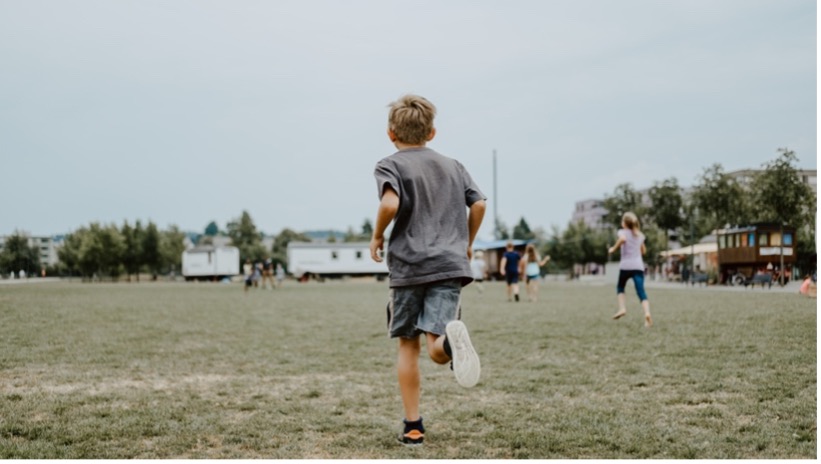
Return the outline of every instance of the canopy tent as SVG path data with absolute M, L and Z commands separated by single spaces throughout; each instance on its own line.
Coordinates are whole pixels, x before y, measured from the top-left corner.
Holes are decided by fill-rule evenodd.
M 694 254 L 711 253 L 717 253 L 718 249 L 718 244 L 714 242 L 712 243 L 700 243 L 690 246 L 686 246 L 681 248 L 673 249 L 661 252 L 660 255 L 664 257 L 677 256 L 682 256 Z

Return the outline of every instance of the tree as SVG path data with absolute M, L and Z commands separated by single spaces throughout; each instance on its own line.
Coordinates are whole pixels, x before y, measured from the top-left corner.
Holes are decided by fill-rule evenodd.
M 642 204 L 642 194 L 635 190 L 630 183 L 618 184 L 614 190 L 613 196 L 605 196 L 602 207 L 607 211 L 602 221 L 611 225 L 617 229 L 621 227 L 622 215 L 626 212 L 631 211 L 640 217 L 644 217 L 644 208 Z
M 362 229 L 361 236 L 363 241 L 370 241 L 371 237 L 373 234 L 373 228 L 372 224 L 370 220 L 366 218 L 362 225 Z
M 61 246 L 57 251 L 60 262 L 70 276 L 77 274 L 82 275 L 81 270 L 79 265 L 81 248 L 83 239 L 82 236 L 85 230 L 84 228 L 81 228 L 76 231 L 66 235 Z
M 212 237 L 217 235 L 219 234 L 219 230 L 218 226 L 215 221 L 211 221 L 206 227 L 204 231 L 204 235 Z
M 774 160 L 764 164 L 765 170 L 754 177 L 751 185 L 754 213 L 757 221 L 764 222 L 777 222 L 783 225 L 788 224 L 799 229 L 813 222 L 816 205 L 816 201 L 811 189 L 800 180 L 797 168 L 793 165 L 799 161 L 794 152 L 785 147 L 777 150 L 781 154 Z
M 647 216 L 664 232 L 664 248 L 667 249 L 669 240 L 669 231 L 678 229 L 684 222 L 682 215 L 683 201 L 680 188 L 677 181 L 674 177 L 655 184 L 650 190 L 649 195 L 652 206 L 647 212 Z
M 136 275 L 136 280 L 139 281 L 139 274 L 142 257 L 142 230 L 138 220 L 137 226 L 133 228 L 125 221 L 122 227 L 121 232 L 124 240 L 123 263 L 126 273 L 129 282 L 132 274 Z
M 531 240 L 535 238 L 535 236 L 532 232 L 529 226 L 523 216 L 517 225 L 513 229 L 513 239 L 524 240 Z
M 162 265 L 163 269 L 176 272 L 181 269 L 182 254 L 185 249 L 185 234 L 175 225 L 171 225 L 168 230 L 161 233 L 160 240 L 160 250 Z
M 142 243 L 142 262 L 152 274 L 152 280 L 157 280 L 157 275 L 161 272 L 162 264 L 162 258 L 160 250 L 160 234 L 157 227 L 153 222 L 149 221 L 144 233 Z
M 228 235 L 231 239 L 232 245 L 237 247 L 240 251 L 240 257 L 242 263 L 248 260 L 255 261 L 259 261 L 263 259 L 267 253 L 262 243 L 262 235 L 257 229 L 250 215 L 247 211 L 243 211 L 239 219 L 235 219 L 227 224 Z
M 272 260 L 274 264 L 282 264 L 287 271 L 288 267 L 287 254 L 287 247 L 289 243 L 293 241 L 300 242 L 309 242 L 311 241 L 310 237 L 287 228 L 284 228 L 275 238 L 272 250 Z
M 82 241 L 79 254 L 79 266 L 83 275 L 90 278 L 95 275 L 99 278 L 106 276 L 116 279 L 120 275 L 125 247 L 125 240 L 116 225 L 103 226 L 98 223 L 91 223 L 88 229 L 82 235 Z
M 14 235 L 7 237 L 1 253 L 0 251 L 0 268 L 4 274 L 11 272 L 18 272 L 23 269 L 28 276 L 40 269 L 39 251 L 37 247 L 29 246 L 29 241 L 28 237 L 16 231 Z
M 791 225 L 798 230 L 813 222 L 813 215 L 816 211 L 815 198 L 808 186 L 802 183 L 794 166 L 798 159 L 794 152 L 786 148 L 778 148 L 780 155 L 774 160 L 764 165 L 765 170 L 754 177 L 751 186 L 753 200 L 753 206 L 757 220 L 763 222 L 774 222 L 779 224 L 782 238 L 784 225 Z M 781 248 L 780 263 L 783 271 L 783 248 Z M 784 272 L 780 272 L 780 279 L 782 285 Z
M 592 229 L 582 221 L 569 223 L 567 228 L 561 235 L 557 228 L 553 228 L 552 236 L 548 241 L 544 249 L 545 253 L 551 255 L 551 262 L 555 262 L 558 267 L 565 269 L 570 269 L 576 264 L 596 263 L 603 264 L 607 262 L 607 243 L 611 240 L 609 232 Z
M 690 210 L 705 222 L 710 230 L 718 229 L 730 224 L 748 224 L 752 218 L 748 198 L 748 194 L 742 185 L 737 180 L 723 172 L 721 164 L 716 163 L 709 168 L 705 168 L 691 196 L 692 206 L 696 209 Z
M 642 225 L 641 230 L 645 237 L 645 242 L 646 252 L 643 258 L 644 262 L 649 266 L 657 265 L 661 263 L 660 256 L 660 252 L 667 250 L 667 232 L 654 224 L 650 223 L 651 224 Z
M 348 227 L 348 229 L 343 239 L 343 241 L 347 243 L 352 242 L 356 242 L 360 241 L 360 235 L 356 233 L 353 229 L 353 227 Z

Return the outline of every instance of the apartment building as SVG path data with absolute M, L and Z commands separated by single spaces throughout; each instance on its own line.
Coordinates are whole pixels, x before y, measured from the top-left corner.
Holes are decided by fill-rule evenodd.
M 40 264 L 44 266 L 53 266 L 57 264 L 59 260 L 57 252 L 63 241 L 65 235 L 45 236 L 32 236 L 24 231 L 19 233 L 27 238 L 29 247 L 36 247 L 39 251 Z M 12 236 L 0 236 L 0 253 L 3 250 L 6 242 Z

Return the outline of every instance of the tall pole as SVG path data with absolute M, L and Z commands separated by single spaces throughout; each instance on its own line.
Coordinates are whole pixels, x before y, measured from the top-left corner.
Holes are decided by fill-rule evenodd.
M 694 218 L 695 212 L 693 209 L 690 216 L 690 239 L 691 243 L 690 266 L 690 275 L 694 277 L 695 266 L 694 243 L 695 245 L 694 238 Z
M 784 225 L 783 221 L 780 221 L 780 231 L 781 239 L 779 250 L 780 248 L 780 260 L 779 283 L 782 287 L 784 284 L 784 279 L 783 277 L 785 273 L 784 266 Z
M 499 240 L 498 221 L 498 212 L 497 179 L 497 158 L 496 151 L 494 148 L 493 153 L 493 206 L 494 212 L 493 210 L 494 222 L 493 226 L 494 234 L 494 239 Z

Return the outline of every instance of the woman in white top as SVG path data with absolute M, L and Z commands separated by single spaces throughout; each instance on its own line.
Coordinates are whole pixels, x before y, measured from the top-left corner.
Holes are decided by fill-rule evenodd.
M 618 238 L 615 244 L 607 250 L 610 255 L 620 248 L 620 269 L 617 287 L 617 297 L 619 309 L 612 319 L 618 319 L 626 315 L 625 288 L 627 281 L 632 278 L 645 315 L 645 327 L 652 327 L 652 321 L 649 308 L 649 302 L 644 287 L 644 264 L 642 256 L 646 251 L 645 244 L 645 237 L 641 232 L 637 216 L 631 212 L 625 212 L 622 219 L 622 228 L 618 232 Z

